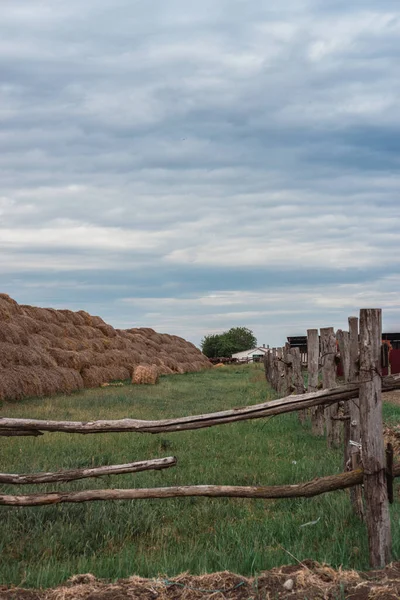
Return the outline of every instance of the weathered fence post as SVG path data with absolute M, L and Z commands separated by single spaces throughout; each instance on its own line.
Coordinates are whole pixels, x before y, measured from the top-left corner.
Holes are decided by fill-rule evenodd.
M 360 309 L 360 417 L 361 427 L 362 461 L 364 469 L 364 485 L 366 505 L 366 518 L 369 542 L 369 553 L 371 567 L 376 568 L 382 567 L 389 563 L 391 554 L 391 538 L 389 508 L 386 475 L 386 466 L 383 433 L 381 388 L 381 346 L 382 342 L 381 315 L 381 309 Z
M 309 329 L 307 332 L 307 358 L 308 380 L 308 392 L 316 392 L 318 387 L 319 363 L 319 338 L 317 329 Z M 318 406 L 311 409 L 312 430 L 315 435 L 324 435 L 324 410 L 322 406 Z
M 357 469 L 361 467 L 361 457 L 359 444 L 361 443 L 360 420 L 359 399 L 349 401 L 350 425 L 350 435 L 352 443 L 350 447 L 350 452 L 351 466 L 353 470 Z M 349 328 L 349 352 L 350 356 L 349 365 L 349 382 L 353 383 L 358 382 L 359 378 L 359 321 L 358 317 L 352 316 L 348 318 Z M 350 491 L 350 496 L 354 511 L 362 519 L 364 519 L 364 510 L 362 486 L 354 486 Z
M 269 383 L 271 383 L 271 360 L 272 356 L 270 350 L 268 350 L 265 355 L 264 358 L 264 368 L 266 380 Z
M 270 377 L 271 377 L 270 381 L 271 385 L 276 392 L 277 386 L 277 376 L 276 372 L 277 366 L 277 359 L 276 348 L 272 348 L 271 367 L 271 373 Z
M 283 348 L 281 347 L 277 349 L 277 385 L 276 389 L 278 393 L 282 393 L 285 384 L 284 383 L 285 375 L 284 371 L 283 356 Z
M 292 366 L 292 372 L 294 392 L 297 395 L 304 393 L 304 382 L 302 373 L 300 349 L 297 347 L 293 347 L 295 348 L 291 348 Z M 304 422 L 306 418 L 306 410 L 299 410 L 298 414 L 300 422 Z
M 283 349 L 283 356 L 284 378 L 284 385 L 282 391 L 285 396 L 291 394 L 293 390 L 292 380 L 293 376 L 293 368 L 292 357 L 291 353 L 290 344 L 286 343 Z
M 321 351 L 322 373 L 322 382 L 323 388 L 331 388 L 336 386 L 336 339 L 334 334 L 334 330 L 331 326 L 327 328 L 321 328 Z M 327 439 L 329 447 L 338 447 L 340 444 L 340 423 L 334 417 L 338 417 L 338 404 L 333 404 L 325 410 Z
M 288 377 L 288 373 L 287 362 L 288 358 L 287 355 L 287 351 L 285 347 L 282 347 L 277 350 L 278 356 L 278 391 L 280 395 L 287 395 L 287 391 L 288 383 L 287 385 Z
M 336 333 L 336 338 L 338 343 L 340 355 L 340 360 L 343 372 L 343 376 L 345 384 L 349 381 L 350 362 L 349 333 L 340 329 Z M 350 414 L 349 402 L 344 402 L 343 418 L 344 446 L 344 471 L 350 466 L 350 441 L 351 437 Z
M 294 388 L 295 394 L 300 394 L 304 393 L 304 382 L 302 373 L 301 358 L 300 349 L 295 347 L 291 349 L 292 359 L 293 381 Z

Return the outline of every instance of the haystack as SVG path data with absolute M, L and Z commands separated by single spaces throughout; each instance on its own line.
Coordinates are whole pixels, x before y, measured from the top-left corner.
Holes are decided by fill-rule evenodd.
M 92 316 L 83 311 L 57 310 L 21 305 L 5 294 L 0 294 L 0 400 L 17 400 L 30 396 L 44 396 L 59 393 L 68 393 L 87 387 L 96 387 L 113 381 L 134 379 L 139 366 L 145 369 L 141 378 L 154 380 L 154 372 L 158 375 L 198 371 L 212 367 L 207 358 L 192 344 L 177 336 L 157 333 L 152 328 L 115 329 L 97 316 Z
M 132 380 L 132 384 L 156 384 L 158 381 L 158 368 L 154 365 L 148 366 L 144 365 L 140 365 L 134 369 Z

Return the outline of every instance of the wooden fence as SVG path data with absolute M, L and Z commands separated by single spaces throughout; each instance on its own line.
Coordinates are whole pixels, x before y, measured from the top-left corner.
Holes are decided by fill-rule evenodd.
M 332 374 L 334 362 L 333 331 L 329 329 L 324 330 L 324 352 L 321 357 L 317 347 L 318 331 L 309 330 L 309 362 L 308 393 L 304 390 L 300 353 L 294 349 L 272 349 L 265 361 L 266 374 L 273 387 L 283 393 L 284 397 L 261 404 L 207 414 L 155 421 L 128 419 L 85 422 L 0 418 L 0 436 L 37 436 L 49 432 L 89 434 L 111 432 L 157 433 L 199 429 L 244 420 L 261 418 L 296 411 L 304 418 L 307 411 L 312 410 L 313 418 L 322 430 L 325 414 L 330 415 L 326 422 L 331 424 L 330 441 L 336 444 L 338 439 L 333 431 L 334 423 L 341 423 L 337 408 L 339 403 L 357 406 L 358 412 L 349 417 L 358 420 L 356 425 L 351 424 L 355 431 L 360 431 L 360 443 L 352 439 L 356 451 L 352 470 L 300 484 L 279 486 L 225 486 L 207 485 L 136 489 L 112 489 L 41 493 L 25 495 L 0 494 L 0 504 L 12 506 L 34 506 L 70 502 L 199 496 L 211 497 L 282 498 L 309 497 L 340 489 L 360 490 L 364 483 L 366 512 L 371 566 L 382 566 L 390 560 L 390 526 L 388 509 L 389 493 L 393 480 L 400 475 L 400 467 L 390 459 L 386 468 L 382 428 L 381 392 L 400 388 L 400 375 L 381 378 L 380 331 L 381 310 L 377 309 L 362 309 L 361 314 L 360 347 L 360 368 L 355 355 L 355 320 L 348 336 L 350 361 L 348 381 L 345 385 L 336 387 Z M 14 484 L 31 483 L 45 483 L 152 469 L 168 468 L 177 465 L 175 456 L 147 461 L 88 469 L 24 475 L 12 474 L 0 474 L 0 483 Z M 322 357 L 322 380 L 329 389 L 317 390 L 319 362 Z M 358 452 L 362 443 L 362 464 Z
M 342 402 L 316 406 L 310 413 L 313 432 L 318 435 L 326 434 L 328 447 L 337 447 L 344 442 L 344 468 L 348 470 L 363 467 L 364 471 L 363 481 L 365 498 L 363 502 L 361 485 L 351 490 L 351 499 L 355 512 L 366 520 L 369 537 L 370 560 L 372 565 L 386 564 L 389 559 L 391 543 L 388 501 L 393 501 L 393 450 L 389 444 L 385 452 L 383 431 L 381 397 L 382 383 L 382 358 L 384 354 L 382 344 L 381 311 L 377 309 L 362 309 L 360 313 L 360 332 L 358 328 L 359 321 L 357 317 L 349 317 L 349 331 L 338 330 L 335 335 L 333 327 L 322 328 L 319 335 L 316 329 L 307 330 L 307 367 L 308 391 L 314 391 L 319 387 L 333 389 L 346 389 L 348 384 L 359 384 L 359 395 L 357 400 L 353 399 Z M 283 349 L 272 349 L 265 361 L 266 378 L 279 393 L 287 394 L 294 389 L 298 394 L 298 387 L 304 381 L 298 357 L 299 350 L 286 345 Z M 339 359 L 342 365 L 343 381 L 337 381 L 336 369 Z

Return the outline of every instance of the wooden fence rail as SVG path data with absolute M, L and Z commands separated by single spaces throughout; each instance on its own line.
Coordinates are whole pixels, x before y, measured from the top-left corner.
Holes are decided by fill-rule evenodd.
M 88 422 L 43 420 L 4 417 L 0 418 L 0 436 L 14 435 L 16 431 L 22 436 L 26 431 L 28 436 L 35 432 L 57 432 L 87 434 L 118 432 L 150 433 L 154 434 L 199 429 L 239 421 L 262 418 L 287 413 L 320 405 L 329 405 L 339 402 L 358 398 L 360 383 L 356 383 L 325 390 L 320 390 L 316 392 L 293 395 L 259 404 L 218 412 L 178 418 L 148 421 L 128 418 L 117 420 L 101 420 Z M 385 376 L 382 381 L 382 392 L 400 389 L 400 375 Z
M 66 503 L 76 503 L 92 501 L 154 499 L 185 497 L 219 497 L 273 499 L 311 497 L 325 493 L 348 488 L 363 483 L 364 471 L 360 469 L 352 471 L 324 477 L 300 484 L 276 486 L 227 486 L 209 485 L 179 486 L 160 488 L 120 489 L 87 490 L 75 492 L 55 492 L 24 495 L 8 495 L 0 494 L 0 505 L 19 506 L 33 506 Z M 400 465 L 394 465 L 393 470 L 393 477 L 400 477 Z
M 177 465 L 177 460 L 174 456 L 164 458 L 140 461 L 130 463 L 115 465 L 66 470 L 57 472 L 48 473 L 18 474 L 0 473 L 0 483 L 5 484 L 14 484 L 18 485 L 39 484 L 61 482 L 67 482 L 86 478 L 97 477 L 108 475 L 123 474 L 153 470 L 161 470 Z

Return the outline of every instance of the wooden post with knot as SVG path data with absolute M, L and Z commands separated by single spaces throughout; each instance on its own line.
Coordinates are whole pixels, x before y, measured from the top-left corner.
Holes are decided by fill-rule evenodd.
M 350 364 L 350 351 L 349 332 L 338 329 L 336 333 L 336 338 L 338 343 L 340 355 L 340 361 L 343 373 L 343 377 L 345 385 L 349 382 Z M 343 418 L 344 446 L 344 470 L 349 470 L 350 464 L 350 439 L 351 441 L 350 410 L 349 401 L 345 401 L 343 404 Z
M 308 392 L 316 392 L 318 388 L 319 366 L 319 359 L 320 349 L 318 329 L 307 329 L 307 356 L 308 364 L 307 368 L 308 372 Z M 311 409 L 312 430 L 315 435 L 324 435 L 324 411 L 323 406 L 316 406 Z
M 336 386 L 336 340 L 333 327 L 321 328 L 321 353 L 322 375 L 322 380 L 323 388 L 332 388 Z M 338 416 L 338 404 L 330 405 L 325 411 L 326 421 L 326 428 L 328 447 L 339 447 L 340 443 L 340 422 L 334 418 Z
M 361 468 L 361 459 L 360 446 L 361 442 L 359 397 L 358 399 L 349 400 L 350 430 L 350 457 L 351 467 L 353 470 Z M 359 318 L 351 315 L 348 320 L 349 326 L 349 351 L 350 355 L 349 368 L 349 383 L 357 383 L 359 380 Z M 351 503 L 356 514 L 363 520 L 364 518 L 364 510 L 362 486 L 354 486 L 350 491 Z
M 366 509 L 366 520 L 368 532 L 370 565 L 373 569 L 383 567 L 390 562 L 391 552 L 391 536 L 385 454 L 383 432 L 381 383 L 381 346 L 382 342 L 381 309 L 360 309 L 360 387 L 359 398 L 360 402 L 361 450 L 364 473 L 364 485 Z

